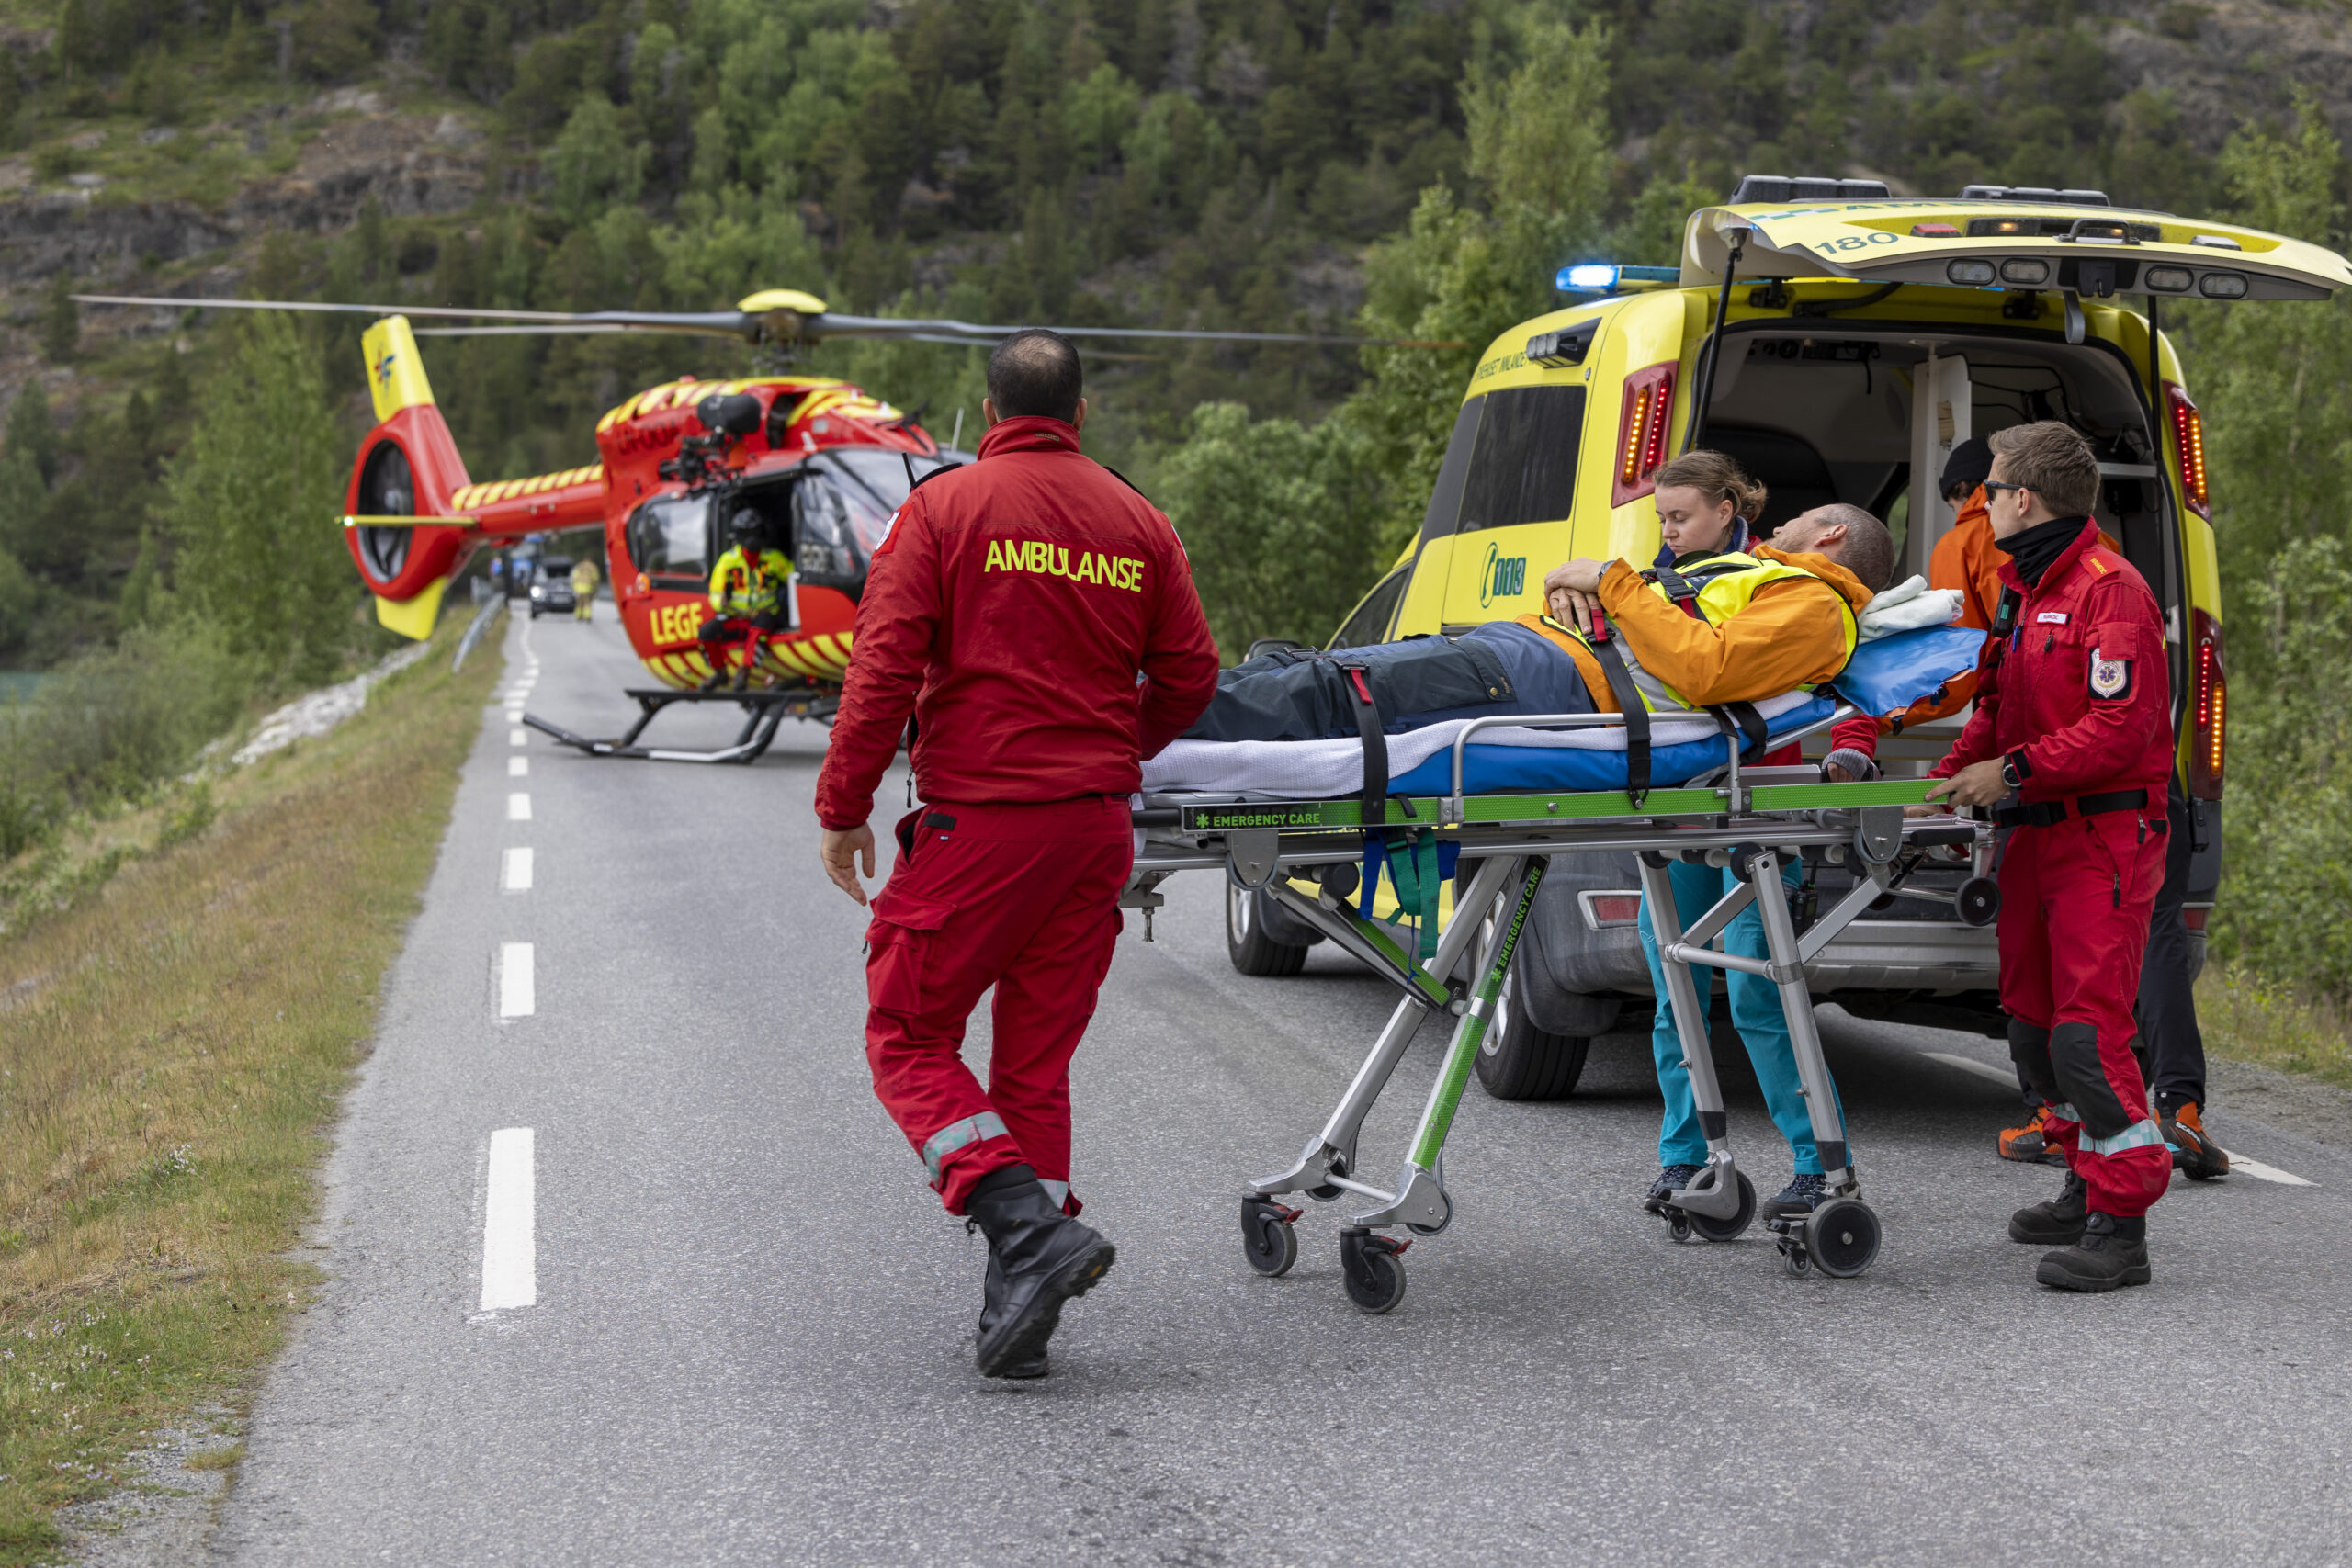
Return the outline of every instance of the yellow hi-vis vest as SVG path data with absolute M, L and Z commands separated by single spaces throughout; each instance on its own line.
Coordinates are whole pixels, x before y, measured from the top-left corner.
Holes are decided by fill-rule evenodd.
M 773 548 L 754 553 L 736 545 L 720 557 L 710 578 L 709 597 L 712 609 L 721 616 L 746 616 L 773 613 L 778 606 L 781 588 L 793 573 L 790 560 L 780 551 Z
M 1640 573 L 1653 592 L 1670 604 L 1692 603 L 1710 626 L 1720 626 L 1746 609 L 1758 591 L 1770 583 L 1798 579 L 1822 581 L 1818 575 L 1792 564 L 1734 552 L 1688 560 L 1672 569 L 1655 569 Z M 1630 641 L 1620 634 L 1613 637 L 1647 710 L 1695 711 L 1699 707 L 1661 679 L 1643 668 Z M 1837 599 L 1842 613 L 1843 650 L 1840 662 L 1850 659 L 1859 643 L 1859 621 L 1849 602 L 1830 584 L 1824 582 Z

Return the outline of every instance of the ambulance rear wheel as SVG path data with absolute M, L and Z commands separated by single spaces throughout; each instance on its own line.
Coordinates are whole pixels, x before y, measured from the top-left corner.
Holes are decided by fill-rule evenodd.
M 1262 977 L 1284 977 L 1300 974 L 1309 948 L 1280 942 L 1271 935 L 1265 911 L 1272 897 L 1263 890 L 1249 890 L 1237 886 L 1228 879 L 1227 884 L 1226 921 L 1229 962 L 1240 975 Z
M 1515 963 L 1507 976 L 1474 1065 L 1480 1085 L 1491 1098 L 1507 1100 L 1556 1100 L 1571 1097 L 1585 1067 L 1591 1042 L 1589 1036 L 1554 1034 L 1537 1027 L 1526 1005 L 1519 964 Z

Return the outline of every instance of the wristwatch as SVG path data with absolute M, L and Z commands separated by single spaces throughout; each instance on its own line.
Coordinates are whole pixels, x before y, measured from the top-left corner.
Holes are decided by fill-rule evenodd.
M 2016 755 L 2004 756 L 2000 775 L 2004 785 L 2012 790 L 2021 789 L 2024 781 L 2020 774 Z

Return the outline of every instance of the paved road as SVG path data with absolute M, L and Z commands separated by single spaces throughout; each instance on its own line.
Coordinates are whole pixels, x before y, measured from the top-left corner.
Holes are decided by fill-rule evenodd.
M 1411 1251 L 1409 1297 L 1393 1316 L 1363 1318 L 1340 1292 L 1332 1211 L 1312 1213 L 1294 1274 L 1262 1281 L 1238 1258 L 1237 1179 L 1280 1164 L 1316 1125 L 1389 1005 L 1380 986 L 1322 951 L 1295 980 L 1244 980 L 1224 960 L 1216 880 L 1180 877 L 1150 946 L 1130 927 L 1079 1067 L 1079 1187 L 1122 1256 L 1107 1288 L 1071 1309 L 1044 1384 L 987 1382 L 968 1361 L 983 1246 L 940 1213 L 865 1083 L 859 918 L 817 874 L 808 802 L 823 734 L 797 728 L 752 770 L 594 761 L 511 733 L 491 710 L 330 1173 L 328 1289 L 263 1392 L 215 1551 L 235 1563 L 1430 1562 L 2342 1562 L 2352 1540 L 2352 1404 L 2345 1396 L 2352 1159 L 2259 1123 L 2215 1117 L 2221 1136 L 2315 1185 L 2177 1183 L 2154 1221 L 2155 1286 L 2091 1300 L 2040 1292 L 2001 1221 L 2057 1178 L 1995 1159 L 1990 1136 L 2014 1101 L 1992 1077 L 1921 1054 L 2000 1061 L 1988 1041 L 1858 1023 L 1826 1010 L 1824 1030 L 1889 1242 L 1860 1280 L 1789 1280 L 1766 1242 L 1676 1247 L 1634 1202 L 1654 1170 L 1655 1100 L 1639 1041 L 1604 1041 L 1574 1102 L 1517 1106 L 1468 1096 L 1447 1162 L 1460 1220 Z M 510 675 L 538 711 L 583 730 L 618 729 L 634 669 L 615 625 L 548 621 L 509 632 Z M 1366 1137 L 1373 1169 L 1396 1157 L 1440 1045 L 1429 1030 Z M 1735 1079 L 1735 1131 L 1778 1180 L 1753 1083 Z M 531 1011 L 502 1020 L 519 999 L 507 943 L 531 944 Z M 501 890 L 511 847 L 534 850 L 530 890 Z M 729 729 L 716 716 L 664 719 L 673 740 Z M 535 1303 L 481 1311 L 488 1226 L 493 1289 Z

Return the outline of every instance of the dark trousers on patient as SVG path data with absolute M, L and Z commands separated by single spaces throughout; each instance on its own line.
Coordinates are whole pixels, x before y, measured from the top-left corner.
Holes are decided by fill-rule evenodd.
M 1480 626 L 1459 637 L 1420 637 L 1395 642 L 1331 651 L 1281 648 L 1221 672 L 1216 697 L 1185 738 L 1220 741 L 1350 738 L 1362 733 L 1357 716 L 1366 694 L 1377 708 L 1383 730 L 1395 733 L 1449 719 L 1510 715 L 1594 713 L 1593 700 L 1570 656 L 1523 626 L 1499 622 Z

